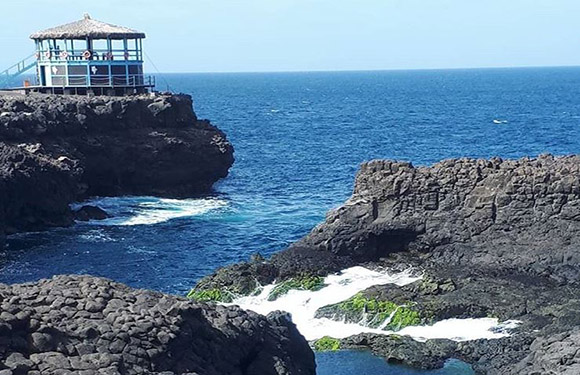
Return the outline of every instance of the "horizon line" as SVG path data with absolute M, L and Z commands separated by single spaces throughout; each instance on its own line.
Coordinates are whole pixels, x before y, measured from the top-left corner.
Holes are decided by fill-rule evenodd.
M 149 73 L 150 74 L 253 74 L 276 73 L 346 73 L 350 72 L 354 73 L 359 72 L 394 72 L 417 71 L 448 71 L 471 70 L 491 70 L 514 69 L 531 69 L 554 68 L 580 68 L 580 64 L 578 65 L 532 65 L 510 66 L 492 66 L 470 67 L 427 68 L 402 68 L 380 69 L 338 69 L 334 70 L 330 69 L 298 70 L 274 70 L 254 71 L 250 70 L 230 71 L 176 71 Z

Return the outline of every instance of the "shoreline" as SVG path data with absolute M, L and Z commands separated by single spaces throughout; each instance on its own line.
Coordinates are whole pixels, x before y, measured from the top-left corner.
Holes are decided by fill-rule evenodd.
M 225 134 L 205 120 L 199 120 L 193 111 L 191 97 L 186 95 L 169 95 L 150 94 L 130 97 L 81 97 L 48 95 L 0 96 L 0 190 L 4 198 L 0 203 L 0 232 L 12 233 L 24 231 L 35 231 L 58 226 L 71 226 L 75 215 L 68 205 L 92 196 L 151 195 L 170 197 L 183 197 L 210 192 L 214 183 L 227 175 L 233 161 L 233 148 L 226 138 Z M 89 209 L 83 212 L 86 219 L 93 217 L 105 217 L 105 213 Z
M 275 283 L 286 290 L 309 291 L 315 280 L 354 266 L 384 267 L 394 272 L 410 267 L 423 271 L 424 279 L 404 286 L 376 285 L 362 292 L 356 303 L 347 301 L 317 310 L 320 316 L 354 323 L 361 319 L 361 314 L 393 314 L 389 306 L 408 306 L 409 325 L 430 324 L 450 318 L 496 317 L 501 321 L 518 320 L 523 323 L 510 336 L 494 340 L 477 340 L 462 344 L 453 344 L 447 340 L 428 340 L 423 343 L 393 338 L 398 335 L 363 334 L 337 341 L 335 345 L 346 348 L 367 348 L 389 360 L 438 369 L 446 358 L 461 358 L 474 365 L 476 373 L 501 374 L 546 368 L 558 357 L 554 350 L 540 355 L 537 343 L 548 340 L 557 333 L 570 335 L 570 343 L 575 342 L 573 312 L 580 301 L 569 297 L 569 290 L 580 290 L 575 280 L 580 270 L 573 260 L 580 232 L 580 170 L 579 156 L 555 157 L 543 154 L 539 158 L 474 160 L 467 158 L 443 161 L 428 167 L 415 167 L 410 163 L 378 160 L 363 164 L 357 176 L 353 196 L 341 207 L 328 213 L 326 221 L 314 228 L 310 234 L 268 260 L 260 259 L 225 267 L 199 282 L 190 295 L 195 298 L 216 296 L 253 294 L 256 287 Z M 562 238 L 552 233 L 567 233 Z M 562 372 L 568 365 L 560 364 Z

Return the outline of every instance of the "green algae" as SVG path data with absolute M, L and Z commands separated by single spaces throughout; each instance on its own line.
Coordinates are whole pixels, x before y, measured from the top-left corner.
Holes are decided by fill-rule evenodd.
M 385 329 L 393 331 L 397 331 L 409 326 L 413 326 L 420 325 L 422 322 L 421 316 L 419 312 L 403 306 L 400 306 L 392 317 L 390 321 L 386 326 Z
M 270 293 L 268 297 L 268 301 L 274 301 L 280 297 L 286 294 L 291 290 L 303 290 L 316 291 L 321 289 L 325 286 L 324 282 L 324 278 L 317 276 L 302 276 L 287 280 L 281 283 L 274 288 Z
M 231 292 L 218 289 L 198 290 L 194 288 L 187 294 L 187 298 L 200 302 L 216 302 L 229 303 L 233 301 L 235 295 Z
M 369 327 L 376 328 L 382 327 L 385 330 L 398 331 L 408 326 L 420 325 L 424 320 L 420 312 L 414 308 L 414 304 L 410 302 L 400 305 L 390 301 L 380 300 L 366 297 L 361 293 L 358 294 L 343 302 L 323 309 L 345 317 L 347 321 L 358 322 L 364 319 Z M 382 326 L 388 320 L 387 324 Z
M 319 351 L 336 351 L 340 350 L 341 345 L 340 344 L 340 340 L 327 336 L 324 337 L 315 341 L 313 345 L 314 346 L 314 350 Z

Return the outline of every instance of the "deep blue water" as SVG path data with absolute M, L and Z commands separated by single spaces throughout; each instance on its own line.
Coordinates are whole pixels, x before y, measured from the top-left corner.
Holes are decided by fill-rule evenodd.
M 216 185 L 214 194 L 206 200 L 187 202 L 184 207 L 168 202 L 163 202 L 134 200 L 114 201 L 115 211 L 130 215 L 138 209 L 144 211 L 152 204 L 159 216 L 183 215 L 173 220 L 147 225 L 83 225 L 41 233 L 16 236 L 9 241 L 8 264 L 0 270 L 0 282 L 23 282 L 65 273 L 87 273 L 111 278 L 135 286 L 183 294 L 200 278 L 221 266 L 247 259 L 252 253 L 273 254 L 304 235 L 323 218 L 327 210 L 340 204 L 350 195 L 356 170 L 361 162 L 377 158 L 393 158 L 425 165 L 446 158 L 466 156 L 477 157 L 501 156 L 506 157 L 536 156 L 541 153 L 567 154 L 580 152 L 580 68 L 325 73 L 229 74 L 194 74 L 166 75 L 158 79 L 159 87 L 193 94 L 197 115 L 209 119 L 227 133 L 236 150 L 236 162 L 229 177 Z M 193 215 L 197 206 L 214 208 Z
M 388 364 L 382 359 L 373 355 L 369 352 L 361 351 L 342 351 L 340 352 L 327 352 L 317 353 L 317 366 L 318 370 L 317 375 L 473 375 L 474 373 L 470 366 L 462 362 L 455 360 L 448 360 L 444 368 L 432 371 L 414 369 L 403 366 Z

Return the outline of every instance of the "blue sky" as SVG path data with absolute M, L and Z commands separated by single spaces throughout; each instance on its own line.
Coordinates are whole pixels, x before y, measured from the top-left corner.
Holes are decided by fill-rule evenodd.
M 138 29 L 147 32 L 146 52 L 161 72 L 220 72 L 409 69 L 580 65 L 580 0 L 261 0 L 84 0 L 2 0 L 0 44 L 0 69 L 33 52 L 33 44 L 27 37 L 32 32 L 79 19 L 88 11 L 93 18 Z

